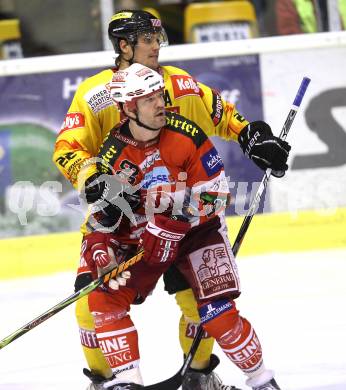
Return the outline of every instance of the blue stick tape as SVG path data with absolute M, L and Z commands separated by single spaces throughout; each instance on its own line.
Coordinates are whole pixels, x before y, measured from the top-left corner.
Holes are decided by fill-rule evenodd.
M 301 103 L 307 88 L 311 80 L 310 78 L 306 77 L 304 77 L 302 81 L 298 91 L 294 100 L 293 105 L 299 107 Z

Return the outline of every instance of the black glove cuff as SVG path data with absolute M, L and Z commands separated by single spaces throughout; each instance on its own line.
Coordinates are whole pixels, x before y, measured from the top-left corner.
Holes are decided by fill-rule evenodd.
M 87 272 L 85 273 L 84 273 L 77 275 L 74 285 L 75 291 L 76 292 L 80 290 L 85 287 L 93 281 L 92 273 L 91 272 Z
M 84 190 L 84 195 L 82 192 L 81 195 L 82 197 L 85 196 L 85 200 L 86 200 L 88 204 L 92 204 L 96 202 L 97 200 L 101 199 L 104 192 L 106 188 L 106 185 L 104 181 L 98 182 L 97 178 L 101 175 L 97 173 L 96 173 L 91 176 L 85 181 Z M 91 183 L 95 182 L 95 181 L 98 183 L 91 185 Z

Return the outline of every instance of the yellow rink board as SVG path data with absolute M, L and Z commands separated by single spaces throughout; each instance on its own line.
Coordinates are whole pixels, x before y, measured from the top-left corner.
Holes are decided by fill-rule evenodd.
M 346 208 L 327 213 L 322 211 L 305 211 L 298 214 L 285 213 L 256 215 L 253 219 L 247 232 L 237 258 L 246 256 L 274 252 L 291 252 L 346 247 Z M 77 232 L 69 233 L 53 234 L 42 236 L 33 236 L 0 240 L 0 279 L 48 274 L 55 272 L 75 270 L 78 264 L 81 234 Z M 231 217 L 227 219 L 231 242 L 233 242 L 244 218 L 240 217 Z
M 0 279 L 5 279 L 17 277 L 42 275 L 57 272 L 77 269 L 78 264 L 81 239 L 81 233 L 67 233 L 44 235 L 29 236 L 20 238 L 15 238 L 0 240 Z

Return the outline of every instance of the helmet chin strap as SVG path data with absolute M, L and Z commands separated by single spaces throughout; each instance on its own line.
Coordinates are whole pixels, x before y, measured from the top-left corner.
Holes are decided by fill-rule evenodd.
M 157 132 L 157 131 L 161 130 L 162 126 L 158 127 L 159 128 L 154 128 L 147 125 L 140 121 L 138 113 L 138 111 L 135 112 L 135 117 L 131 117 L 128 115 L 127 115 L 130 119 L 134 120 L 137 124 L 138 125 L 142 127 L 151 131 Z
M 136 41 L 135 43 L 131 45 L 132 51 L 132 57 L 128 60 L 126 60 L 129 64 L 130 67 L 134 62 L 135 48 L 135 47 L 137 43 Z

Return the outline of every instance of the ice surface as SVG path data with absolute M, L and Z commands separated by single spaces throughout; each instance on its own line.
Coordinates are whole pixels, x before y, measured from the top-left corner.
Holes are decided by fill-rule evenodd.
M 242 315 L 252 322 L 262 343 L 266 365 L 276 371 L 276 378 L 283 390 L 346 390 L 346 313 L 345 309 L 346 289 L 346 250 L 327 250 L 329 251 L 286 254 L 281 253 L 252 257 L 241 257 L 241 252 L 238 260 L 243 292 L 237 303 Z M 82 368 L 86 366 L 79 344 L 79 338 L 72 305 L 18 339 L 0 351 L 0 390 L 85 390 L 88 380 L 82 375 Z M 132 308 L 132 316 L 139 331 L 142 359 L 142 370 L 146 385 L 162 380 L 176 372 L 182 363 L 182 355 L 178 342 L 178 330 L 179 310 L 173 298 L 164 293 L 161 281 L 154 293 L 143 305 Z M 0 282 L 0 340 L 73 293 L 74 273 L 61 273 L 53 276 Z M 239 386 L 245 390 L 243 374 L 228 361 L 216 345 L 214 351 L 222 360 L 216 371 L 225 383 Z

